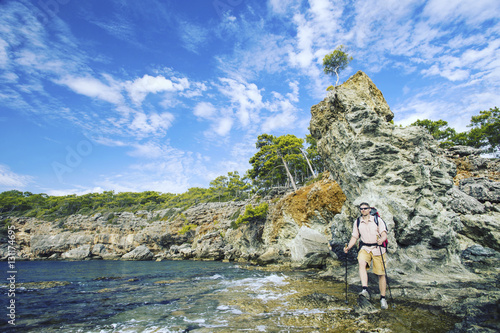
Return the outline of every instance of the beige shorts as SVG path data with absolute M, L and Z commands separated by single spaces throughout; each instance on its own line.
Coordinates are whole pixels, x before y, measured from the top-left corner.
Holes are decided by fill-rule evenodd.
M 384 266 L 387 267 L 387 257 L 385 253 L 383 255 L 383 260 L 385 261 L 382 261 L 382 256 L 375 256 L 370 251 L 370 253 L 363 249 L 359 251 L 358 256 L 358 261 L 361 260 L 365 261 L 367 265 L 367 271 L 370 267 L 373 259 L 373 273 L 377 275 L 385 275 Z

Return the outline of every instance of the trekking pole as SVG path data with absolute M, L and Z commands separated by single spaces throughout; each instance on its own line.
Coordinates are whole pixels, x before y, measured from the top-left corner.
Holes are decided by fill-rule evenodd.
M 347 258 L 348 256 L 346 252 L 345 254 L 345 296 L 346 298 L 345 303 L 347 306 L 348 302 L 348 287 L 347 276 L 348 266 L 347 268 L 348 262 Z M 345 245 L 345 249 L 347 249 L 348 245 L 346 243 Z
M 379 248 L 379 252 L 380 251 L 383 264 L 386 281 L 386 283 L 388 287 L 390 295 L 391 301 L 391 302 L 393 309 L 395 308 L 395 304 L 394 303 L 390 286 L 388 276 L 387 278 L 387 273 L 383 256 L 383 255 L 380 244 L 379 246 L 378 244 Z

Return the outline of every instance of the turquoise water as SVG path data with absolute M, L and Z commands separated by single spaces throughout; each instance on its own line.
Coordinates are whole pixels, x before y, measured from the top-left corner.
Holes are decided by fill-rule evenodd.
M 235 294 L 230 290 L 244 291 L 249 297 L 273 300 L 282 296 L 266 287 L 286 284 L 284 274 L 243 269 L 234 263 L 187 261 L 137 262 L 125 261 L 37 261 L 33 262 L 16 262 L 16 282 L 15 295 L 9 295 L 9 286 L 5 281 L 10 276 L 6 261 L 1 263 L 3 275 L 1 305 L 3 310 L 0 331 L 5 332 L 161 332 L 214 331 L 232 326 L 236 317 L 241 319 L 242 311 L 230 301 Z M 9 306 L 12 299 L 15 299 L 15 326 L 8 323 Z M 59 285 L 48 287 L 43 284 L 49 281 L 59 281 Z

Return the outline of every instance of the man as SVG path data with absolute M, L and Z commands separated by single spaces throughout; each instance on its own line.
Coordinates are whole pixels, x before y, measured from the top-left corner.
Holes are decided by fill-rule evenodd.
M 373 273 L 379 276 L 379 287 L 381 298 L 381 309 L 388 309 L 386 298 L 386 279 L 384 267 L 384 263 L 387 264 L 387 259 L 385 254 L 386 250 L 382 245 L 387 238 L 387 231 L 385 222 L 378 216 L 378 227 L 377 225 L 374 216 L 370 215 L 371 206 L 367 203 L 361 203 L 359 207 L 361 214 L 359 228 L 356 219 L 354 223 L 351 240 L 344 250 L 346 254 L 356 243 L 359 238 L 361 238 L 362 245 L 358 254 L 359 272 L 361 282 L 363 290 L 360 294 L 370 300 L 370 294 L 368 291 L 368 278 L 367 269 L 369 269 L 373 260 Z

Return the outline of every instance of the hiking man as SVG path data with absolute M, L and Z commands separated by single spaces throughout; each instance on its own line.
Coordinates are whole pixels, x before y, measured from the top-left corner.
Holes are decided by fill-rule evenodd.
M 361 283 L 363 289 L 360 294 L 370 300 L 370 294 L 368 290 L 368 278 L 367 269 L 369 269 L 373 260 L 373 273 L 379 276 L 379 287 L 381 298 L 381 309 L 388 309 L 386 298 L 386 278 L 384 266 L 387 264 L 386 251 L 385 247 L 381 246 L 387 238 L 387 230 L 385 222 L 378 216 L 378 227 L 375 221 L 375 217 L 370 214 L 371 208 L 368 203 L 361 203 L 359 207 L 361 214 L 358 228 L 358 220 L 354 220 L 352 235 L 349 244 L 343 249 L 346 254 L 354 246 L 360 237 L 360 249 L 358 254 L 359 272 Z

